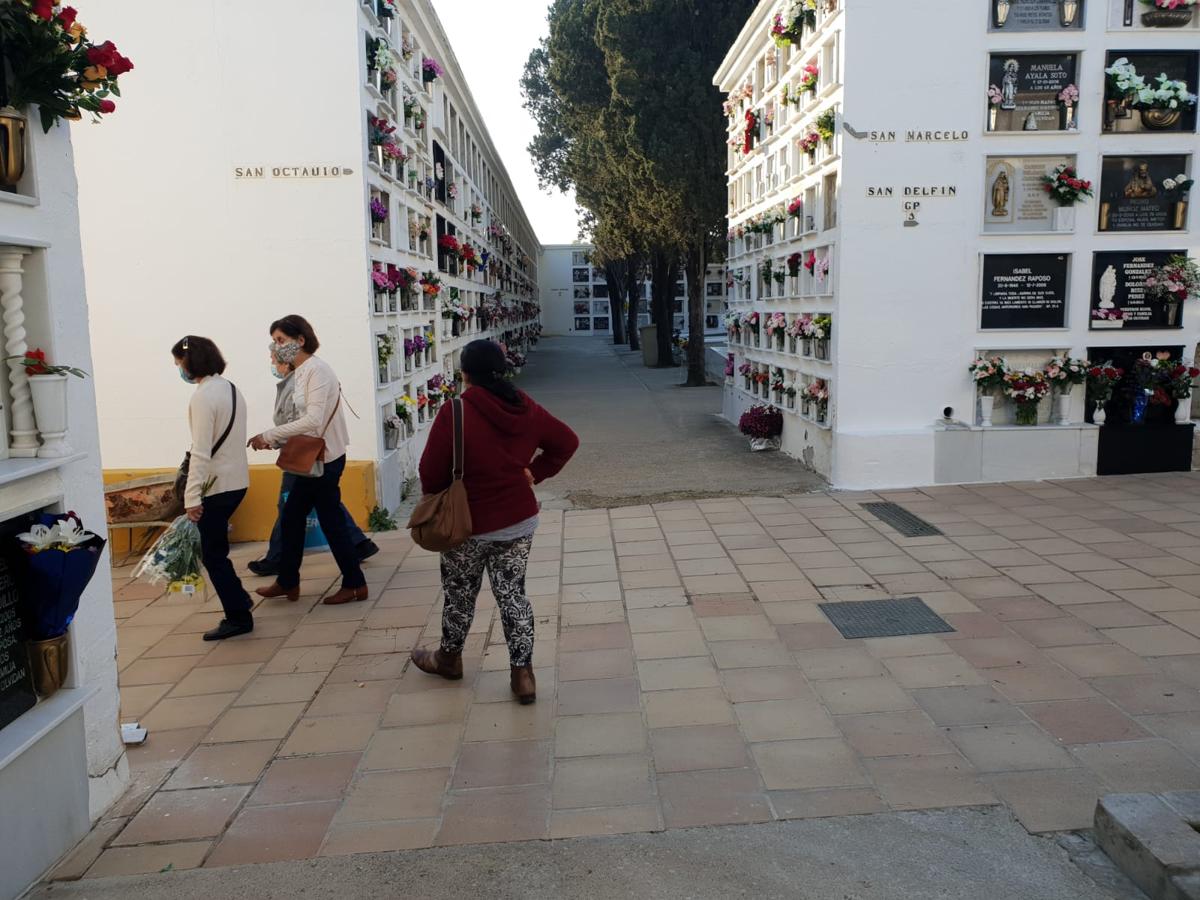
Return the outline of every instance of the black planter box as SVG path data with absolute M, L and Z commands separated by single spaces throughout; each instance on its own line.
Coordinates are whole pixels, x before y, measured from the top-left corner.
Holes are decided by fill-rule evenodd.
M 1194 424 L 1130 425 L 1110 424 L 1100 428 L 1097 475 L 1112 475 L 1188 471 L 1192 468 Z

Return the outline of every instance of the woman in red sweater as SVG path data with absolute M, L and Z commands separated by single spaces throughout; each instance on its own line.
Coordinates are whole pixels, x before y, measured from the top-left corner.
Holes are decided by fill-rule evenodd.
M 441 555 L 441 576 L 445 597 L 441 646 L 436 651 L 414 649 L 411 659 L 420 670 L 449 679 L 463 678 L 461 654 L 472 622 L 485 568 L 499 607 L 510 658 L 512 691 L 522 705 L 537 699 L 532 663 L 534 636 L 533 610 L 525 593 L 525 576 L 539 509 L 532 487 L 558 473 L 576 451 L 579 441 L 574 432 L 506 380 L 508 365 L 502 348 L 492 341 L 477 340 L 464 347 L 460 363 L 466 389 L 463 395 L 464 478 L 474 533 L 464 544 Z M 445 490 L 452 482 L 453 432 L 451 404 L 445 404 L 433 423 L 419 469 L 424 494 Z

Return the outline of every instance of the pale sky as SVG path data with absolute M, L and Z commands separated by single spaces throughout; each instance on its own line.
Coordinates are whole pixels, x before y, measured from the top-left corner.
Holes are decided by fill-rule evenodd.
M 574 243 L 579 235 L 574 197 L 540 191 L 526 148 L 535 131 L 534 123 L 522 106 L 520 80 L 529 52 L 547 32 L 546 13 L 549 3 L 544 0 L 512 0 L 502 3 L 491 0 L 431 0 L 449 38 L 476 103 L 541 243 Z

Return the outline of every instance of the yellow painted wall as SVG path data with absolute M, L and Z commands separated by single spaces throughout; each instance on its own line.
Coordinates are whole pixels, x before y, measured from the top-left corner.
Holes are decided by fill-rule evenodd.
M 235 542 L 267 541 L 276 518 L 276 506 L 282 474 L 276 466 L 256 465 L 250 467 L 250 486 L 246 497 L 239 507 L 232 520 L 231 540 Z M 341 490 L 343 502 L 359 526 L 365 529 L 370 511 L 376 506 L 375 462 L 350 460 L 341 478 Z M 127 469 L 123 470 L 104 470 L 103 477 L 105 485 L 159 474 L 173 474 L 174 470 L 160 469 Z M 122 528 L 110 531 L 113 554 L 129 553 L 131 538 L 136 547 L 145 536 L 144 531 Z

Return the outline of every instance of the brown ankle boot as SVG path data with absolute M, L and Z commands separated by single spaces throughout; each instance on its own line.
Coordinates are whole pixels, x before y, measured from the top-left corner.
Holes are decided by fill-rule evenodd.
M 445 653 L 439 649 L 435 650 L 414 649 L 409 657 L 417 668 L 424 672 L 451 680 L 461 680 L 463 676 L 463 668 L 461 654 L 451 654 Z
M 295 602 L 299 600 L 300 590 L 298 586 L 290 588 L 283 588 L 276 582 L 268 586 L 257 588 L 256 593 L 264 598 L 270 599 L 284 597 L 291 602 Z
M 531 665 L 511 667 L 510 683 L 512 691 L 521 705 L 528 705 L 534 703 L 536 699 L 536 679 Z

